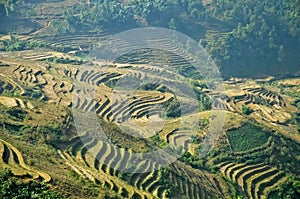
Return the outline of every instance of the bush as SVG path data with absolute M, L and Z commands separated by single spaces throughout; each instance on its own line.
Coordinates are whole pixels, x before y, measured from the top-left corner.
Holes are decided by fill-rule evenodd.
M 43 47 L 44 45 L 44 44 L 37 42 L 34 41 L 20 40 L 17 35 L 10 33 L 10 39 L 0 41 L 0 50 L 9 51 L 16 51 L 29 49 L 39 47 Z
M 12 108 L 8 108 L 6 111 L 6 113 L 8 116 L 10 118 L 17 121 L 22 121 L 26 118 L 27 112 L 21 108 L 17 107 L 10 107 Z
M 251 114 L 253 111 L 251 108 L 251 107 L 243 105 L 242 108 L 242 114 L 247 115 Z
M 196 156 L 191 154 L 190 152 L 186 151 L 181 155 L 181 157 L 179 159 L 184 162 L 190 165 L 194 168 L 200 168 L 201 165 L 200 162 L 199 158 Z
M 166 116 L 171 118 L 180 117 L 181 115 L 181 109 L 179 101 L 176 99 L 174 99 L 174 100 L 166 104 L 167 108 L 166 106 Z

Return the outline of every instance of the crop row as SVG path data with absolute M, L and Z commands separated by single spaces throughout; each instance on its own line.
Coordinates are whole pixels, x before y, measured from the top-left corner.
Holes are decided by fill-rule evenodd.
M 242 189 L 247 197 L 248 198 L 260 198 L 272 188 L 276 186 L 277 184 L 282 182 L 285 178 L 284 174 L 274 167 L 271 167 L 267 165 L 261 164 L 255 164 L 251 165 L 226 162 L 226 163 L 219 165 L 221 170 L 222 174 L 238 184 Z

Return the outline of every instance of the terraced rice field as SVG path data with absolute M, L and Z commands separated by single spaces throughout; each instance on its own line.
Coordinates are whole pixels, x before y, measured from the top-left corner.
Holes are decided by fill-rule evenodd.
M 255 118 L 259 118 L 262 120 L 270 122 L 277 124 L 284 124 L 291 118 L 291 114 L 287 110 L 290 105 L 290 101 L 286 99 L 286 97 L 273 91 L 268 90 L 255 84 L 250 87 L 244 87 L 242 82 L 242 85 L 235 89 L 230 89 L 226 91 L 227 97 L 219 103 L 224 105 L 218 105 L 225 107 L 227 110 L 235 112 L 241 112 L 243 106 L 247 106 L 251 108 L 253 112 L 250 116 Z
M 129 135 L 148 138 L 156 134 L 169 146 L 176 148 L 182 147 L 184 151 L 193 152 L 192 135 L 196 135 L 203 141 L 206 129 L 197 130 L 196 134 L 190 130 L 194 125 L 198 127 L 199 121 L 193 123 L 188 114 L 176 119 L 170 119 L 161 129 L 162 105 L 173 100 L 176 94 L 181 92 L 180 88 L 176 88 L 171 92 L 163 88 L 162 82 L 171 85 L 184 85 L 183 81 L 176 75 L 180 69 L 185 67 L 189 68 L 194 61 L 166 37 L 150 41 L 154 47 L 159 48 L 169 47 L 172 51 L 163 53 L 146 49 L 138 52 L 140 57 L 134 53 L 125 54 L 112 63 L 93 62 L 97 68 L 86 65 L 77 66 L 69 64 L 47 64 L 44 60 L 58 54 L 50 51 L 39 53 L 29 51 L 20 53 L 24 59 L 21 65 L 4 57 L 1 69 L 0 94 L 19 93 L 21 97 L 1 96 L 0 103 L 8 107 L 20 107 L 26 110 L 33 106 L 26 100 L 29 98 L 70 108 L 74 111 L 95 115 L 107 122 L 115 123 L 123 130 L 130 130 Z M 164 180 L 174 187 L 176 194 L 192 199 L 205 198 L 226 198 L 229 194 L 224 181 L 216 175 L 201 170 L 197 170 L 177 161 L 165 168 L 157 161 L 145 159 L 143 154 L 139 156 L 133 149 L 137 143 L 127 141 L 132 146 L 118 146 L 126 141 L 117 138 L 117 145 L 112 144 L 106 139 L 94 136 L 100 134 L 91 130 L 82 135 L 81 128 L 78 136 L 69 141 L 67 149 L 58 149 L 58 154 L 68 167 L 82 177 L 103 186 L 125 198 L 168 198 L 168 187 L 164 184 Z M 284 123 L 291 117 L 286 110 L 290 103 L 285 96 L 258 86 L 245 87 L 242 82 L 236 90 L 229 90 L 224 97 L 208 89 L 202 91 L 211 97 L 216 99 L 212 105 L 214 109 L 226 110 L 234 113 L 240 112 L 243 105 L 249 106 L 255 111 L 250 116 L 277 123 Z M 285 175 L 276 168 L 263 164 L 249 165 L 226 162 L 219 165 L 220 169 L 224 176 L 237 183 L 248 198 L 263 198 L 268 191 L 285 181 Z M 52 179 L 43 174 L 25 165 L 21 157 L 12 146 L 2 142 L 2 163 L 14 169 L 14 173 L 48 181 Z M 61 36 L 57 41 L 52 38 L 37 38 L 54 48 L 65 47 L 76 50 L 85 46 L 76 42 L 85 40 L 88 36 Z M 152 85 L 151 89 L 138 88 L 133 93 L 117 87 L 127 78 L 142 82 L 148 82 Z M 274 141 L 270 138 L 265 140 L 260 146 L 242 151 L 238 150 L 232 151 L 233 156 L 247 157 L 251 154 L 268 150 Z M 125 50 L 131 47 L 119 41 L 116 46 Z M 156 145 L 149 148 L 146 141 L 145 150 L 156 149 Z M 184 95 L 178 97 L 192 104 Z M 86 46 L 91 45 L 96 41 L 86 41 Z M 186 126 L 178 127 L 181 119 Z M 153 120 L 152 128 L 147 128 Z M 190 74 L 181 75 L 198 75 L 194 72 Z M 90 124 L 83 118 L 83 123 Z M 115 135 L 108 135 L 110 139 Z
M 280 184 L 289 182 L 283 165 L 290 167 L 298 164 L 292 163 L 284 163 L 274 158 L 277 151 L 284 152 L 286 148 L 285 138 L 277 142 L 278 133 L 299 141 L 296 126 L 299 118 L 294 118 L 298 101 L 281 89 L 288 87 L 297 87 L 293 92 L 297 94 L 299 79 L 281 80 L 268 84 L 273 78 L 263 80 L 241 79 L 232 78 L 221 85 L 227 89 L 225 95 L 210 88 L 210 83 L 214 83 L 219 78 L 205 79 L 215 72 L 204 51 L 196 52 L 189 40 L 178 42 L 178 38 L 164 34 L 162 30 L 152 29 L 140 33 L 145 36 L 145 41 L 135 43 L 140 37 L 132 38 L 132 42 L 117 38 L 108 44 L 108 49 L 113 51 L 106 60 L 98 56 L 96 46 L 105 46 L 104 40 L 111 37 L 110 33 L 105 31 L 105 24 L 99 24 L 95 27 L 80 26 L 95 19 L 95 2 L 74 0 L 41 1 L 36 0 L 18 1 L 14 9 L 22 8 L 24 12 L 18 14 L 21 18 L 0 24 L 1 32 L 18 32 L 19 27 L 23 29 L 17 39 L 21 40 L 38 47 L 24 47 L 28 50 L 10 52 L 2 46 L 0 65 L 0 105 L 3 110 L 0 115 L 0 129 L 20 139 L 33 139 L 27 132 L 49 127 L 55 131 L 53 141 L 50 133 L 34 141 L 46 144 L 51 143 L 51 154 L 55 154 L 44 162 L 51 163 L 49 169 L 50 175 L 37 169 L 34 165 L 28 166 L 19 150 L 7 141 L 0 139 L 0 167 L 11 168 L 13 173 L 26 181 L 33 180 L 52 182 L 56 189 L 70 181 L 76 186 L 86 183 L 88 188 L 93 187 L 87 181 L 94 183 L 101 193 L 109 194 L 114 193 L 121 198 L 146 199 L 163 198 L 194 199 L 231 198 L 233 189 L 232 182 L 236 183 L 245 198 L 256 199 L 266 198 L 270 190 L 286 188 Z M 215 37 L 224 37 L 229 30 L 217 19 L 208 17 L 191 28 L 199 27 L 201 40 L 208 42 Z M 188 9 L 179 10 L 185 16 L 178 16 L 183 27 L 189 24 L 194 25 L 188 18 L 197 15 L 198 3 L 194 9 L 192 3 L 177 2 L 179 7 L 192 7 L 192 12 Z M 247 121 L 255 121 L 273 130 L 266 133 L 256 128 L 242 129 Z M 195 156 L 209 141 L 213 146 L 211 153 L 202 159 Z M 300 155 L 290 149 L 287 159 L 298 160 Z M 270 158 L 266 157 L 263 163 L 248 164 L 257 161 L 264 154 L 271 154 Z M 227 113 L 225 126 L 217 115 L 222 112 Z M 170 116 L 166 113 L 178 111 L 178 101 L 182 115 Z M 206 9 L 210 9 L 211 0 L 203 0 L 202 4 Z M 10 40 L 10 35 L 0 35 L 0 40 Z M 210 98 L 211 107 L 205 107 L 203 102 Z M 171 156 L 177 161 L 170 160 L 166 166 L 163 161 Z M 150 153 L 164 150 L 171 153 L 159 153 L 154 156 Z M 245 106 L 251 109 L 250 114 L 242 112 Z M 134 20 L 144 23 L 138 15 L 134 14 Z M 221 133 L 220 137 L 210 135 L 210 131 Z M 19 118 L 14 115 L 15 110 L 23 113 Z M 83 20 L 75 24 L 68 19 Z M 56 166 L 64 171 L 52 171 Z M 60 133 L 64 135 L 59 138 L 54 137 Z M 137 48 L 133 45 L 143 43 Z M 199 111 L 200 107 L 208 111 Z M 65 134 L 65 128 L 71 131 Z M 186 155 L 190 158 L 178 158 Z M 128 0 L 123 2 L 130 6 Z M 61 27 L 64 24 L 71 27 Z
M 19 92 L 21 96 L 22 95 L 26 92 L 25 91 L 24 88 L 17 83 L 12 79 L 7 76 L 3 75 L 5 74 L 0 74 L 1 78 L 0 83 L 0 94 L 9 94 L 9 93 L 11 94 L 15 92 Z
M 80 175 L 96 183 L 107 187 L 117 193 L 124 194 L 123 197 L 154 198 L 167 198 L 167 190 L 161 182 L 162 179 L 161 172 L 159 163 L 152 160 L 148 160 L 141 157 L 136 156 L 132 151 L 124 148 L 120 148 L 110 143 L 93 138 L 87 134 L 85 136 L 77 137 L 70 141 L 71 144 L 69 150 L 63 151 L 58 151 L 60 155 L 71 168 Z M 210 198 L 217 195 L 221 197 L 227 191 L 222 189 L 223 185 L 221 180 L 205 172 L 200 172 L 188 167 L 181 163 L 175 162 L 169 167 L 166 175 L 170 182 L 179 188 L 178 193 L 188 196 L 190 198 Z M 131 168 L 131 172 L 127 172 L 123 170 Z M 137 165 L 132 165 L 135 161 Z
M 107 37 L 108 33 L 105 32 L 98 34 L 87 34 L 69 35 L 69 34 L 57 36 L 33 36 L 35 37 L 30 36 L 21 38 L 30 41 L 39 43 L 49 48 L 62 50 L 69 53 L 74 54 L 75 52 L 86 51 L 90 49 L 91 47 L 96 46 Z M 36 60 L 43 60 L 41 59 L 37 59 L 40 57 L 36 57 Z
M 256 118 L 260 118 L 263 120 L 275 123 L 282 124 L 286 123 L 292 117 L 286 110 L 288 101 L 282 95 L 259 86 L 255 85 L 252 87 L 245 87 L 242 81 L 238 89 L 233 91 L 228 91 L 226 96 L 221 96 L 217 93 L 211 91 L 205 92 L 211 97 L 215 98 L 212 108 L 217 109 L 226 110 L 234 112 L 241 112 L 242 107 L 243 105 L 250 106 L 254 112 L 251 116 Z M 151 48 L 161 49 L 162 51 L 149 49 L 146 48 L 135 52 L 124 54 L 115 61 L 117 63 L 137 65 L 154 65 L 157 63 L 171 70 L 166 71 L 181 71 L 183 75 L 197 76 L 197 71 L 193 71 L 191 66 L 196 62 L 182 50 L 182 48 L 175 44 L 168 38 L 153 38 L 148 41 Z M 165 73 L 154 67 L 146 67 L 145 69 L 139 66 L 139 71 L 147 70 L 147 74 L 152 74 L 159 71 L 159 73 L 163 74 L 162 77 L 169 77 L 173 74 L 169 72 Z M 121 41 L 115 41 L 115 48 L 120 49 L 120 53 L 128 51 L 133 47 L 129 44 Z M 188 68 L 193 73 L 187 73 L 180 70 L 183 68 Z M 166 48 L 170 51 L 166 52 L 162 50 Z
M 14 175 L 19 176 L 24 179 L 27 180 L 37 180 L 41 181 L 50 182 L 51 181 L 51 177 L 46 173 L 35 169 L 25 164 L 23 157 L 19 150 L 15 147 L 9 143 L 2 139 L 0 139 L 0 152 L 1 156 L 0 161 L 0 166 L 3 168 L 7 168 L 11 169 Z
M 140 133 L 145 137 L 152 136 L 154 132 L 159 132 L 152 128 L 150 132 L 142 132 L 143 126 L 148 124 L 152 120 L 157 121 L 160 117 L 161 108 L 158 106 L 174 98 L 172 93 L 158 91 L 159 86 L 152 90 L 146 91 L 138 89 L 129 96 L 124 92 L 113 92 L 113 88 L 108 87 L 105 83 L 109 81 L 118 80 L 125 77 L 134 77 L 143 81 L 148 77 L 157 75 L 161 72 L 165 72 L 169 77 L 173 74 L 153 66 L 148 69 L 143 65 L 135 65 L 130 68 L 123 67 L 121 64 L 116 67 L 109 67 L 104 70 L 91 69 L 88 67 L 79 67 L 61 64 L 54 66 L 50 66 L 42 62 L 38 65 L 24 61 L 24 65 L 17 65 L 13 63 L 5 69 L 10 72 L 9 78 L 16 90 L 19 84 L 30 88 L 38 86 L 41 90 L 43 94 L 38 99 L 48 102 L 53 102 L 59 105 L 67 106 L 82 112 L 95 114 L 102 118 L 104 121 L 131 126 L 131 122 L 138 124 L 135 130 Z M 119 148 L 104 140 L 83 135 L 70 141 L 70 146 L 68 150 L 57 150 L 60 156 L 68 167 L 84 178 L 86 178 L 95 183 L 103 186 L 119 194 L 125 198 L 167 198 L 168 192 L 166 187 L 162 182 L 162 167 L 158 162 L 146 160 L 139 161 L 140 157 L 133 155 L 133 150 L 126 148 Z M 210 198 L 214 196 L 222 197 L 227 194 L 226 187 L 222 180 L 206 172 L 200 172 L 180 163 L 175 163 L 168 169 L 170 174 L 169 180 L 176 185 L 180 186 L 178 192 L 191 198 Z M 189 141 L 185 140 L 188 136 L 178 135 L 170 136 L 170 141 L 176 146 L 184 145 L 187 149 Z M 131 168 L 133 172 L 122 172 L 122 168 Z M 28 91 L 24 88 L 24 96 L 27 96 Z M 24 101 L 24 109 L 29 107 Z M 17 102 L 18 98 L 13 99 Z M 187 167 L 183 170 L 181 167 Z M 7 87 L 5 83 L 3 87 Z M 134 161 L 136 164 L 132 165 Z
M 244 192 L 247 198 L 256 199 L 265 198 L 268 191 L 277 186 L 281 183 L 283 183 L 286 179 L 285 173 L 281 172 L 277 168 L 273 167 L 263 164 L 239 164 L 227 162 L 219 165 L 221 173 L 229 179 L 237 183 Z

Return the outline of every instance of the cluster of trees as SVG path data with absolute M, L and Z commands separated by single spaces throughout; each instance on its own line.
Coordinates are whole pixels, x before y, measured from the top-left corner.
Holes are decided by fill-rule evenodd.
M 143 26 L 157 26 L 168 27 L 175 30 L 180 24 L 180 16 L 186 16 L 195 19 L 203 18 L 206 14 L 201 1 L 183 0 L 171 1 L 173 0 L 130 0 L 125 3 L 117 0 L 90 0 L 88 4 L 78 3 L 72 8 L 65 11 L 65 20 L 55 21 L 52 25 L 58 33 L 63 33 L 75 31 L 79 29 L 86 30 L 86 28 L 101 28 L 113 30 L 116 29 L 128 29 Z
M 175 99 L 169 102 L 165 103 L 166 109 L 165 108 L 166 112 L 166 116 L 172 118 L 180 117 L 181 115 L 181 109 L 179 100 Z
M 251 108 L 251 107 L 244 105 L 242 107 L 242 114 L 247 115 L 251 114 L 253 111 Z
M 189 35 L 200 35 L 202 30 L 188 28 L 187 23 L 196 27 L 199 21 L 211 22 L 210 16 L 217 18 L 231 31 L 217 34 L 211 34 L 209 42 L 205 41 L 206 48 L 215 60 L 227 73 L 232 72 L 231 75 L 244 75 L 261 72 L 268 73 L 286 69 L 280 67 L 283 65 L 289 65 L 294 71 L 298 68 L 297 60 L 291 59 L 292 53 L 300 43 L 300 19 L 299 15 L 300 11 L 300 6 L 299 1 L 289 0 L 279 0 L 275 2 L 271 0 L 264 1 L 254 0 L 247 0 L 243 1 L 235 0 L 213 0 L 210 5 L 210 9 L 205 9 L 201 1 L 185 0 L 131 0 L 127 1 L 111 0 L 90 0 L 88 4 L 81 2 L 70 8 L 65 11 L 65 19 L 53 21 L 51 27 L 53 33 L 70 33 L 80 30 L 84 31 L 89 30 L 101 30 L 105 29 L 110 31 L 126 29 L 143 26 L 156 26 L 167 27 L 187 33 L 187 28 Z M 18 0 L 0 0 L 0 14 L 8 14 L 13 10 Z M 11 46 L 9 50 L 14 49 L 20 49 L 23 44 L 16 44 Z
M 24 40 L 20 40 L 18 36 L 12 33 L 10 33 L 10 38 L 6 40 L 1 40 L 0 43 L 0 51 L 16 51 L 29 49 L 42 47 L 45 46 L 41 43 L 33 41 Z
M 140 22 L 144 22 L 145 25 L 149 25 L 166 24 L 169 22 L 172 16 L 175 16 L 176 9 L 176 5 L 172 2 L 171 1 L 157 0 L 150 1 L 148 0 L 132 0 L 129 5 L 133 10 L 135 15 L 139 20 L 140 18 Z
M 0 0 L 0 16 L 3 15 L 9 16 L 9 14 L 12 10 L 13 12 L 15 8 L 15 3 L 20 0 Z
M 276 68 L 285 63 L 285 58 L 289 51 L 294 51 L 295 46 L 300 45 L 300 15 L 300 5 L 298 1 L 286 0 L 282 0 L 274 1 L 270 0 L 266 1 L 252 0 L 238 1 L 240 0 L 213 0 L 211 4 L 212 8 L 212 15 L 217 18 L 227 23 L 228 26 L 233 30 L 222 35 L 218 34 L 213 36 L 211 42 L 208 43 L 207 48 L 217 62 L 223 67 L 234 67 L 237 73 L 245 71 L 248 73 L 262 71 L 264 68 L 266 73 L 275 72 Z M 262 68 L 263 64 L 271 66 Z M 257 66 L 256 71 L 252 70 Z
M 67 57 L 66 58 L 62 57 L 50 57 L 52 58 L 48 58 L 47 57 L 46 62 L 50 63 L 51 62 L 55 63 L 70 64 L 79 65 L 83 63 L 83 61 L 81 60 L 75 59 L 71 59 Z
M 198 162 L 199 160 L 197 156 L 193 156 L 190 152 L 186 151 L 181 155 L 180 160 L 192 166 L 193 168 L 197 168 L 198 166 Z
M 268 196 L 269 199 L 286 198 L 299 198 L 300 196 L 300 179 L 293 176 L 288 176 L 288 180 L 279 188 L 270 192 Z
M 51 199 L 61 199 L 65 198 L 61 196 L 57 193 L 51 190 L 49 186 L 35 182 L 31 181 L 27 183 L 25 183 L 20 179 L 16 178 L 13 174 L 11 170 L 5 169 L 1 171 L 0 172 L 0 198 L 4 199 L 19 198 L 27 198 L 46 199 L 44 198 Z
M 24 109 L 17 107 L 10 107 L 12 108 L 2 109 L 0 113 L 7 116 L 9 118 L 15 121 L 25 121 L 23 120 L 27 117 L 27 113 Z
M 200 111 L 210 110 L 211 109 L 212 101 L 209 96 L 205 94 L 202 90 L 203 88 L 207 89 L 208 88 L 205 82 L 200 83 L 199 81 L 191 80 L 191 84 L 197 96 L 197 98 L 199 101 L 200 107 Z

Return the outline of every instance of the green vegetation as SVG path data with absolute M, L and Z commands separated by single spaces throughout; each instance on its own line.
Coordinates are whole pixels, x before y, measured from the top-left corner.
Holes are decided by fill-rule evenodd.
M 30 49 L 35 48 L 39 48 L 45 46 L 41 43 L 32 41 L 24 40 L 20 40 L 18 37 L 18 35 L 14 35 L 13 33 L 10 33 L 10 39 L 6 40 L 0 40 L 0 51 L 17 51 Z
M 190 80 L 194 91 L 196 94 L 197 98 L 199 101 L 200 107 L 200 111 L 210 110 L 211 109 L 211 105 L 212 101 L 208 95 L 203 92 L 202 93 L 202 89 L 206 89 L 208 88 L 206 84 L 207 83 L 197 81 L 192 79 L 193 80 Z
M 1 0 L 0 3 L 0 15 L 3 15 L 6 14 L 4 15 L 9 16 L 10 12 L 15 10 L 15 3 L 16 3 L 20 0 Z
M 194 168 L 201 168 L 202 165 L 203 167 L 203 162 L 199 159 L 198 155 L 192 155 L 190 152 L 186 151 L 180 156 L 180 158 L 179 159 L 184 162 L 188 164 L 189 165 L 190 165 Z
M 134 151 L 139 153 L 144 152 L 151 150 L 148 146 L 148 141 L 145 139 L 141 137 L 136 137 L 135 132 L 133 132 L 129 129 L 126 131 L 119 128 L 116 124 L 112 122 L 108 122 L 99 117 L 98 120 L 100 125 L 103 132 L 110 140 L 113 144 L 123 148 L 130 149 Z
M 269 137 L 266 132 L 265 132 L 260 128 L 252 124 L 248 123 L 237 129 L 231 130 L 227 132 L 227 136 L 228 138 L 233 151 L 235 152 L 246 151 L 260 146 L 266 143 Z
M 41 99 L 42 96 L 43 98 L 43 93 L 42 89 L 40 85 L 37 85 L 33 87 L 27 87 L 26 89 L 26 93 L 23 95 L 25 96 L 32 99 Z M 44 98 L 45 100 L 45 97 Z
M 299 2 L 289 0 L 267 1 L 249 0 L 212 0 L 206 1 L 184 0 L 86 0 L 71 1 L 61 0 L 0 0 L 1 31 L 0 52 L 3 57 L 0 61 L 0 129 L 2 134 L 0 145 L 0 164 L 13 169 L 0 172 L 0 198 L 63 198 L 51 190 L 58 190 L 68 198 L 165 198 L 175 198 L 178 194 L 182 198 L 263 198 L 269 194 L 269 198 L 300 198 L 300 154 L 299 135 L 295 132 L 300 130 L 300 99 L 298 79 L 281 80 L 276 77 L 270 81 L 251 77 L 273 75 L 299 75 L 299 60 L 295 52 L 300 51 Z M 104 39 L 123 30 L 149 26 L 165 27 L 185 33 L 205 46 L 226 79 L 232 77 L 223 84 L 227 90 L 224 98 L 217 95 L 210 86 L 215 80 L 205 82 L 198 70 L 189 63 L 191 57 L 186 59 L 179 47 L 183 46 L 191 51 L 192 44 L 190 39 L 185 43 L 174 43 L 163 38 L 157 38 L 158 45 L 171 46 L 172 52 L 146 48 L 128 52 L 114 61 L 85 61 L 93 47 L 101 44 Z M 183 95 L 177 98 L 175 92 L 165 86 L 154 83 L 142 85 L 134 96 L 127 96 L 125 101 L 111 96 L 118 81 L 125 76 L 133 83 L 160 76 L 173 85 L 186 78 L 200 103 L 193 107 L 194 100 L 184 95 L 186 90 L 179 85 L 176 89 Z M 179 159 L 166 167 L 161 168 L 159 156 L 154 162 L 141 160 L 145 153 L 155 152 L 158 148 L 177 154 Z M 209 134 L 208 127 L 218 128 L 218 125 L 208 125 L 220 119 L 210 110 L 213 102 L 213 107 L 225 107 L 227 114 L 223 132 L 217 140 Z M 83 114 L 73 121 L 71 113 L 75 109 L 80 114 L 85 111 L 98 117 L 99 129 L 85 128 L 75 129 L 75 124 L 92 125 L 90 118 Z M 207 140 L 215 142 L 209 154 L 203 158 L 198 157 Z M 35 172 L 31 173 L 30 168 L 49 174 L 51 186 L 30 181 L 48 179 Z M 148 125 L 159 124 L 161 119 L 165 121 L 165 127 L 149 129 Z M 118 171 L 122 167 L 133 169 L 136 173 Z M 204 112 L 190 114 L 181 110 L 199 110 Z M 121 40 L 117 46 L 128 48 Z M 165 114 L 156 120 L 162 108 Z M 182 75 L 178 81 L 174 73 Z M 196 121 L 193 116 L 204 116 Z M 93 86 L 82 86 L 84 82 Z M 158 166 L 161 170 L 150 170 Z M 76 80 L 82 82 L 76 86 Z M 99 66 L 99 71 L 92 69 Z M 211 101 L 216 96 L 216 102 Z M 192 133 L 189 127 L 196 131 Z
M 300 180 L 293 177 L 289 177 L 289 179 L 278 189 L 271 191 L 268 196 L 268 199 L 269 199 L 288 198 L 295 199 L 300 197 Z
M 8 108 L 3 106 L 0 110 L 1 117 L 0 120 L 0 125 L 5 129 L 11 134 L 20 136 L 21 139 L 28 142 L 33 144 L 42 143 L 50 144 L 50 145 L 64 141 L 69 133 L 73 131 L 71 129 L 72 123 L 70 120 L 71 116 L 68 112 L 62 117 L 64 117 L 60 122 L 59 120 L 55 121 L 49 121 L 48 123 L 35 125 L 31 124 L 32 120 L 33 120 L 31 112 L 19 107 L 14 107 Z M 41 114 L 38 110 L 36 114 Z
M 49 186 L 35 182 L 31 181 L 32 182 L 25 183 L 20 179 L 19 179 L 13 175 L 11 171 L 7 169 L 0 171 L 0 198 L 4 199 L 21 198 L 30 198 L 43 199 L 47 198 L 48 199 L 61 199 L 65 198 L 61 196 L 55 192 L 51 190 Z
M 90 0 L 87 4 L 79 2 L 73 6 L 66 9 L 61 19 L 55 19 L 50 22 L 49 32 L 56 34 L 66 34 L 90 30 L 88 31 L 100 32 L 104 30 L 112 32 L 139 27 L 152 26 L 168 27 L 185 33 L 200 41 L 200 44 L 204 44 L 209 52 L 218 64 L 227 75 L 233 75 L 244 76 L 249 75 L 275 73 L 280 70 L 283 70 L 282 65 L 293 71 L 297 70 L 297 63 L 294 56 L 291 52 L 298 49 L 299 43 L 299 3 L 294 1 L 286 0 L 279 0 L 274 3 L 270 0 L 266 1 L 251 0 L 241 1 L 236 0 L 232 1 L 228 0 L 213 0 L 207 9 L 202 5 L 202 1 L 182 0 L 154 0 L 156 1 L 140 0 L 119 1 L 117 0 L 101 0 L 103 1 Z M 8 14 L 19 4 L 17 0 L 4 0 L 0 2 L 0 12 Z M 180 66 L 180 73 L 195 78 L 199 78 L 199 74 L 195 73 L 192 66 Z M 9 46 L 8 51 L 20 49 L 27 45 L 37 45 L 35 44 L 23 44 L 22 42 L 12 45 L 6 42 L 4 46 Z M 216 26 L 218 30 L 209 30 L 210 26 Z M 241 63 L 240 64 L 240 60 L 245 60 Z
M 101 1 L 91 0 L 89 4 L 77 4 L 72 8 L 65 11 L 65 20 L 56 22 L 52 24 L 52 29 L 54 32 L 61 33 L 72 32 L 76 30 L 89 27 L 93 27 L 93 29 L 101 29 L 103 28 L 113 30 L 117 28 L 123 28 L 128 29 L 141 26 L 156 26 L 171 27 L 174 29 L 180 28 L 182 22 L 177 20 L 179 13 L 181 13 L 195 19 L 200 19 L 204 17 L 204 8 L 201 2 L 195 2 L 191 0 L 182 1 L 162 0 L 151 1 L 143 0 L 129 0 L 126 4 L 116 0 L 105 0 Z
M 71 59 L 67 57 L 68 58 L 55 57 L 51 57 L 53 58 L 48 58 L 44 61 L 49 62 L 58 63 L 67 64 L 71 64 L 78 65 L 82 64 L 83 61 L 81 60 Z
M 242 114 L 247 115 L 251 114 L 253 111 L 251 108 L 251 107 L 244 105 L 242 107 Z
M 154 145 L 158 146 L 162 148 L 166 146 L 166 143 L 158 136 L 160 135 L 152 135 L 154 136 L 150 137 L 151 141 L 155 144 Z
M 166 116 L 171 118 L 180 117 L 181 115 L 181 111 L 180 102 L 176 99 L 175 99 L 170 102 L 168 102 L 164 105 L 166 105 Z
M 12 107 L 10 108 L 4 109 L 4 108 L 0 110 L 0 113 L 7 116 L 8 119 L 11 119 L 17 121 L 25 121 L 23 120 L 27 117 L 27 113 L 24 109 L 17 107 Z
M 295 46 L 299 45 L 299 22 L 299 8 L 300 10 L 299 2 L 287 0 L 279 0 L 275 2 L 270 0 L 266 1 L 252 0 L 238 1 L 240 0 L 213 0 L 211 4 L 212 10 L 209 11 L 212 15 L 225 22 L 231 27 L 232 31 L 228 32 L 221 36 L 217 34 L 213 36 L 211 41 L 206 47 L 215 59 L 224 69 L 229 70 L 231 74 L 238 75 L 254 75 L 256 72 L 260 74 L 265 73 L 276 73 L 281 64 L 285 66 L 284 70 L 289 72 L 296 71 L 298 66 L 294 56 L 289 55 L 295 50 Z M 264 67 L 267 63 L 268 67 Z
M 159 173 L 160 174 L 159 183 L 160 183 L 162 187 L 163 186 L 166 191 L 167 189 L 167 197 L 172 197 L 174 193 L 174 197 L 176 192 L 177 191 L 175 186 L 168 180 L 170 170 L 166 169 L 162 169 Z

